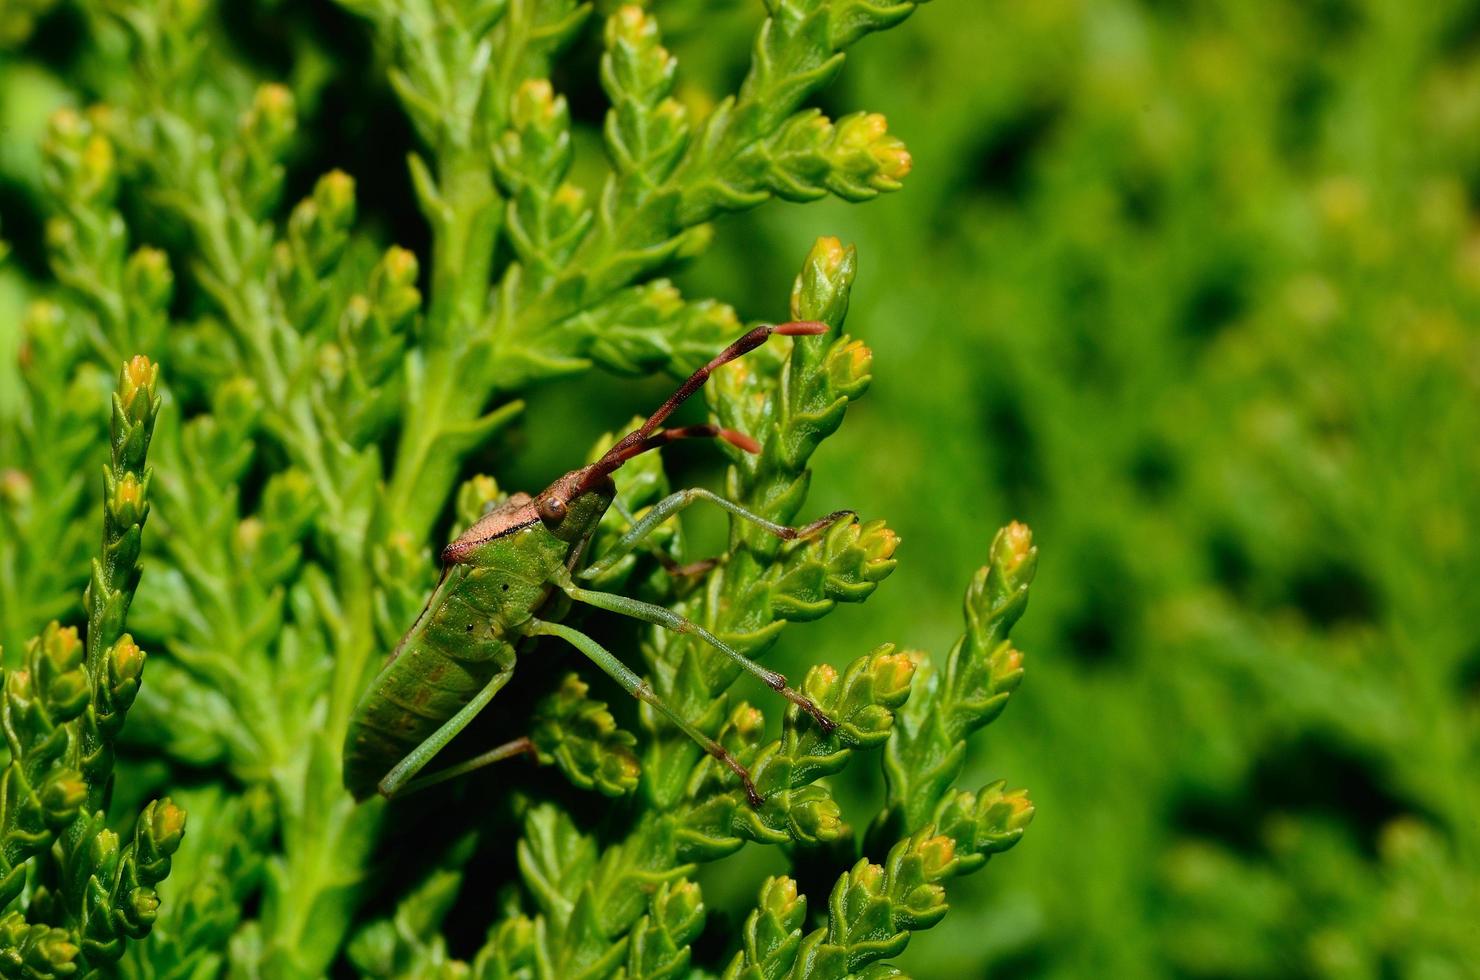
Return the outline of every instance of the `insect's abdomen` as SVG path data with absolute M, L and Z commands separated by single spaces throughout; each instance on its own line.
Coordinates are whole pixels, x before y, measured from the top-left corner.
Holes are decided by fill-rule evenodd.
M 520 555 L 512 548 L 483 556 L 484 567 L 455 569 L 427 612 L 374 681 L 359 704 L 348 731 L 344 756 L 344 782 L 357 800 L 370 796 L 391 768 L 465 706 L 496 674 L 512 671 L 520 629 L 545 602 L 551 590 L 546 569 L 533 566 L 528 548 Z

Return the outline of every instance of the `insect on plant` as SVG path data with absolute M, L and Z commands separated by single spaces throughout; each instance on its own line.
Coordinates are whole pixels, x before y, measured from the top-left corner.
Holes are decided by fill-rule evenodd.
M 746 769 L 718 743 L 676 713 L 640 677 L 591 637 L 556 620 L 566 599 L 695 636 L 807 712 L 829 734 L 836 726 L 810 699 L 788 686 L 784 676 L 757 664 L 707 630 L 664 607 L 620 595 L 581 588 L 577 580 L 597 578 L 640 545 L 661 524 L 695 501 L 706 500 L 786 541 L 812 536 L 853 512 L 840 510 L 802 527 L 781 526 L 702 488 L 681 489 L 658 502 L 605 554 L 583 567 L 584 552 L 617 491 L 611 475 L 629 459 L 675 440 L 718 437 L 749 453 L 761 448 L 750 436 L 710 424 L 661 429 L 669 415 L 704 385 L 714 370 L 763 344 L 771 335 L 799 336 L 825 333 L 826 324 L 798 321 L 752 329 L 688 378 L 642 425 L 622 438 L 595 462 L 564 474 L 537 495 L 516 494 L 481 518 L 442 550 L 443 573 L 427 604 L 358 705 L 347 734 L 344 755 L 344 784 L 358 800 L 377 791 L 390 798 L 532 750 L 530 739 L 521 738 L 419 779 L 414 778 L 492 699 L 512 676 L 517 654 L 544 635 L 566 640 L 637 699 L 649 704 L 738 776 L 753 807 L 763 803 Z

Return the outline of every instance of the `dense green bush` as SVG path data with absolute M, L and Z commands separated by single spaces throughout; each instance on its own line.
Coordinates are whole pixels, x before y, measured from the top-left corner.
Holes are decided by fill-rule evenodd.
M 965 528 L 1006 510 L 1031 523 L 1047 557 L 1022 639 L 1034 666 L 1008 740 L 993 741 L 989 765 L 1031 785 L 1040 813 L 1025 847 L 922 944 L 943 975 L 961 975 L 984 964 L 1075 976 L 1472 976 L 1480 959 L 1480 838 L 1474 816 L 1480 803 L 1480 647 L 1473 638 L 1477 475 L 1476 178 L 1480 173 L 1480 84 L 1471 4 L 1225 2 L 1197 4 L 1055 2 L 965 5 L 911 21 L 907 43 L 871 49 L 837 94 L 884 110 L 918 160 L 906 192 L 875 207 L 826 216 L 882 268 L 906 270 L 873 283 L 865 263 L 854 324 L 891 368 L 870 391 L 870 408 L 840 433 L 839 471 L 867 511 L 902 515 L 895 527 L 940 573 L 913 595 L 886 588 L 862 613 L 875 626 L 949 621 L 938 590 L 972 561 Z M 692 280 L 710 289 L 733 282 L 755 245 L 727 235 Z M 753 222 L 754 239 L 794 245 L 793 216 L 771 212 Z M 737 281 L 762 289 L 785 272 L 774 265 Z M 921 444 L 906 431 L 958 433 Z
M 1080 976 L 1470 976 L 1479 960 L 1480 646 L 1474 641 L 1477 433 L 1475 189 L 1480 173 L 1480 76 L 1472 5 L 1338 0 L 939 2 L 882 38 L 863 42 L 820 96 L 824 106 L 882 111 L 915 160 L 904 191 L 863 206 L 776 204 L 717 222 L 709 250 L 672 274 L 684 295 L 725 297 L 743 318 L 768 317 L 820 229 L 857 244 L 861 263 L 849 326 L 874 349 L 877 378 L 820 453 L 808 513 L 845 505 L 888 518 L 902 540 L 900 574 L 857 609 L 790 633 L 772 655 L 783 670 L 856 657 L 858 635 L 944 650 L 958 629 L 954 595 L 980 559 L 984 532 L 1010 515 L 1031 522 L 1047 558 L 1021 638 L 1034 670 L 1006 729 L 964 771 L 968 786 L 1002 774 L 1031 787 L 1040 812 L 1025 843 L 998 869 L 950 891 L 954 911 L 899 960 L 917 976 L 973 976 L 989 970 Z M 356 226 L 366 238 L 429 254 L 401 158 L 424 145 L 383 80 L 396 51 L 328 3 L 236 4 L 208 52 L 221 89 L 199 111 L 225 133 L 258 79 L 288 82 L 301 120 L 286 147 L 288 200 L 308 194 L 319 174 L 340 166 L 358 181 Z M 0 336 L 33 295 L 55 295 L 45 263 L 42 142 L 52 107 L 118 101 L 137 78 L 118 36 L 90 31 L 75 5 L 9 2 L 0 18 L 0 216 L 16 253 L 0 277 Z M 355 946 L 362 968 L 452 902 L 445 926 L 459 953 L 478 947 L 491 916 L 467 885 L 452 903 L 458 867 L 482 881 L 511 880 L 509 804 L 487 783 L 462 790 L 486 808 L 485 837 L 441 858 L 449 873 L 383 872 L 365 914 L 388 917 Z M 530 390 L 522 419 L 475 468 L 493 468 L 506 485 L 535 486 L 662 391 L 589 374 Z M 81 438 L 54 442 L 40 500 L 53 510 L 28 562 L 28 622 L 13 626 L 0 606 L 9 655 L 51 616 L 73 617 L 97 528 L 74 517 L 97 509 L 84 474 L 103 459 L 100 421 Z M 158 787 L 200 781 L 189 824 L 243 827 L 208 854 L 227 909 L 262 887 L 259 840 L 275 839 L 269 799 L 233 791 L 267 779 L 238 772 L 228 799 L 200 776 L 223 749 L 175 718 L 174 751 L 197 760 L 166 775 L 144 750 L 123 748 L 131 790 L 113 805 L 124 819 Z M 700 117 L 743 75 L 763 12 L 755 5 L 665 0 L 652 4 L 681 66 L 677 99 Z M 555 87 L 571 100 L 574 184 L 600 187 L 599 31 L 576 38 Z M 724 861 L 697 877 L 711 912 L 699 959 L 717 963 L 724 909 L 748 908 L 771 864 Z M 128 174 L 119 201 L 140 239 L 189 257 L 189 231 L 138 192 L 143 175 Z M 106 386 L 96 377 L 57 401 L 56 431 L 80 432 Z M 791 868 L 816 909 L 842 859 L 800 852 Z M 856 765 L 829 784 L 847 814 L 865 813 L 881 789 Z M 785 885 L 768 886 L 747 942 L 798 915 Z M 219 379 L 201 356 L 165 370 L 201 406 Z M 150 685 L 169 682 L 161 647 L 125 734 L 149 727 Z M 194 274 L 177 265 L 176 318 L 200 316 L 201 304 Z M 431 814 L 383 829 L 385 851 L 441 825 Z M 715 485 L 702 453 L 674 454 L 672 472 Z M 698 523 L 691 554 L 722 546 L 723 531 Z M 140 619 L 165 577 L 147 556 Z M 0 413 L 20 402 L 12 376 L 0 374 Z M 685 891 L 664 897 L 679 922 Z M 558 691 L 559 671 L 530 681 Z M 388 902 L 421 895 L 395 917 Z

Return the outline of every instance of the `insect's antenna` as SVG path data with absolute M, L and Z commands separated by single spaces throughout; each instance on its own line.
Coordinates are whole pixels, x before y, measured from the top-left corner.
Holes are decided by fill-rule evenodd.
M 826 324 L 813 321 L 792 321 L 776 325 L 761 325 L 743 335 L 693 374 L 637 429 L 629 433 L 610 448 L 593 467 L 598 472 L 609 473 L 621 466 L 626 460 L 673 438 L 681 438 L 700 435 L 699 426 L 669 431 L 678 435 L 665 436 L 657 432 L 659 427 L 677 408 L 702 387 L 716 369 L 760 346 L 773 334 L 788 336 L 819 335 L 829 330 Z M 716 428 L 702 434 L 723 438 L 747 451 L 756 452 L 754 441 L 741 434 Z
M 751 437 L 743 433 L 711 424 L 702 424 L 668 429 L 660 429 L 645 439 L 631 444 L 618 455 L 606 454 L 598 465 L 604 467 L 603 472 L 611 472 L 632 458 L 668 443 L 685 439 L 704 438 L 718 438 L 748 453 L 757 454 L 761 452 L 761 445 Z

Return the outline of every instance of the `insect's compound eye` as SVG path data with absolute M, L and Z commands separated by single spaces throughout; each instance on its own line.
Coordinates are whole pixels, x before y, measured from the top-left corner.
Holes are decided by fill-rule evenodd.
M 565 501 L 561 497 L 552 496 L 541 498 L 538 503 L 538 511 L 542 519 L 548 522 L 557 523 L 563 519 L 568 511 Z

